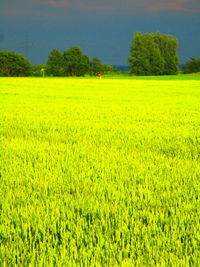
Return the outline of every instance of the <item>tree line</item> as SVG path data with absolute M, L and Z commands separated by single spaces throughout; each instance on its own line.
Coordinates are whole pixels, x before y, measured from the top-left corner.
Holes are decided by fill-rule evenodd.
M 56 49 L 52 50 L 48 57 L 47 63 L 46 66 L 46 71 L 48 75 L 55 76 L 84 76 L 85 74 L 96 75 L 99 73 L 108 73 L 113 71 L 113 67 L 109 65 L 105 64 L 103 64 L 101 60 L 97 57 L 94 57 L 91 61 L 88 55 L 82 53 L 81 49 L 78 47 L 72 47 L 67 50 L 66 50 L 62 53 Z
M 75 46 L 68 49 L 62 53 L 56 49 L 51 50 L 45 65 L 38 64 L 32 65 L 23 55 L 10 51 L 5 50 L 0 52 L 0 76 L 53 76 L 57 77 L 68 76 L 76 76 L 93 75 L 109 73 L 116 71 L 111 65 L 104 64 L 98 57 L 95 57 L 91 60 L 88 55 L 84 54 L 80 48 Z M 129 69 L 129 73 L 132 75 L 174 75 L 178 73 L 180 60 L 177 54 L 178 44 L 178 40 L 174 37 L 170 35 L 165 35 L 158 32 L 156 33 L 149 33 L 143 34 L 139 32 L 136 32 L 133 37 L 130 49 L 130 56 L 128 57 Z M 200 59 L 191 57 L 182 70 L 183 73 L 187 73 L 200 72 Z
M 84 76 L 85 74 L 92 75 L 96 75 L 99 73 L 109 73 L 114 71 L 113 67 L 103 63 L 98 57 L 94 57 L 91 61 L 87 55 L 83 54 L 79 47 L 72 47 L 62 53 L 58 49 L 54 49 L 49 53 L 48 59 L 45 65 L 38 64 L 32 65 L 23 55 L 10 51 L 5 50 L 0 52 L 0 76 L 5 76 L 9 77 L 14 76 L 53 76 L 57 77 L 68 76 Z

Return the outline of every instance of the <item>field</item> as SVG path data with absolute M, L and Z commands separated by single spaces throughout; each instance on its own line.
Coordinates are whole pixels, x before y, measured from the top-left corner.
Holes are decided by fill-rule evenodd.
M 158 78 L 149 80 L 139 79 L 120 79 L 24 78 L 0 78 L 0 238 L 0 266 L 97 266 L 200 266 L 200 99 L 200 80 L 190 78 L 174 80 L 171 78 L 162 80 Z

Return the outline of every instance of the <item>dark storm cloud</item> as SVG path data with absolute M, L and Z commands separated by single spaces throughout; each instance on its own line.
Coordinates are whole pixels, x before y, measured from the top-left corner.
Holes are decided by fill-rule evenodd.
M 71 6 L 73 6 L 71 2 L 69 1 L 59 1 L 51 0 L 47 0 L 46 4 L 53 7 L 58 8 L 67 8 Z
M 4 33 L 0 32 L 0 42 L 4 41 L 5 37 Z

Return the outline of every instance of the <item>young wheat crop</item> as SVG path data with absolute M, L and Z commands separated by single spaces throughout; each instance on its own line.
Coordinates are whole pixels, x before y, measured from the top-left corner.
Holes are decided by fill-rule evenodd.
M 200 81 L 144 80 L 64 79 L 0 78 L 0 85 L 0 197 L 0 266 L 141 266 L 199 266 L 200 244 L 200 163 Z

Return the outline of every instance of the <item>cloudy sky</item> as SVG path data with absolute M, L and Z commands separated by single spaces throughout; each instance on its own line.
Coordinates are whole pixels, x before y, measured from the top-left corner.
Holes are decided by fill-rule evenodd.
M 154 32 L 159 31 L 164 34 L 170 34 L 176 37 L 179 41 L 179 55 L 183 64 L 190 56 L 200 57 L 200 0 L 0 0 L 0 50 L 4 49 L 13 51 L 24 54 L 33 63 L 41 64 L 46 62 L 49 53 L 52 49 L 57 48 L 62 52 L 72 46 L 78 46 L 91 57 L 98 56 L 107 64 L 121 64 L 126 65 L 132 38 L 135 32 Z

